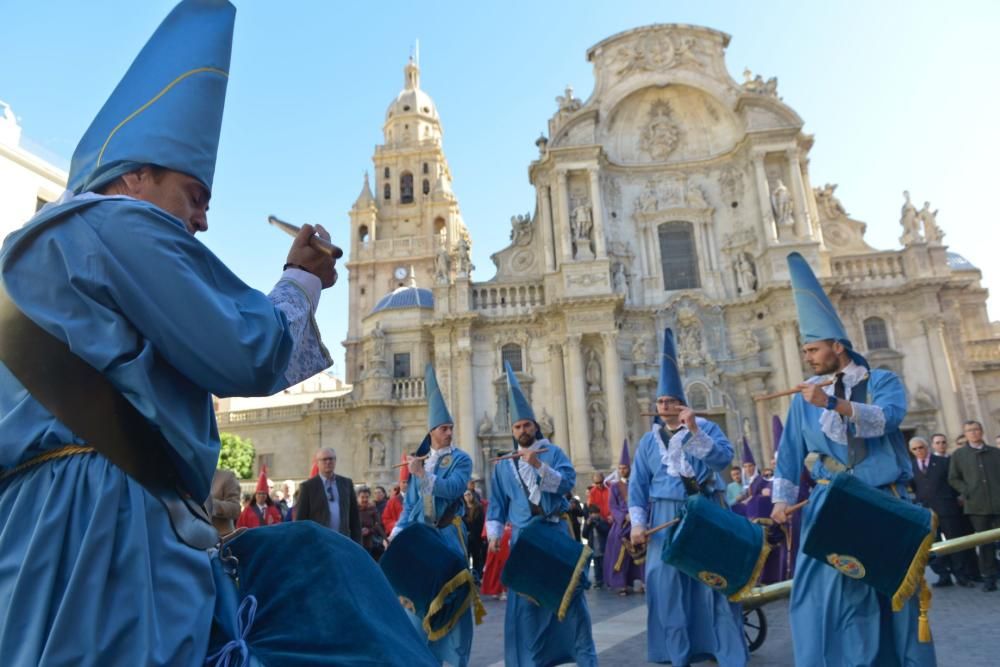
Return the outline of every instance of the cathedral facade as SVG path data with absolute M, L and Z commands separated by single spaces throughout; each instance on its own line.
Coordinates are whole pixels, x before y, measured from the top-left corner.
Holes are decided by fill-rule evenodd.
M 472 237 L 462 218 L 442 144 L 442 127 L 433 99 L 420 88 L 418 64 L 406 65 L 403 89 L 388 108 L 373 168 L 350 212 L 349 288 L 350 312 L 345 346 L 348 393 L 295 406 L 219 412 L 220 429 L 251 437 L 276 477 L 302 477 L 320 444 L 339 450 L 338 472 L 374 484 L 394 481 L 393 464 L 418 445 L 426 431 L 424 364 L 432 363 L 456 422 L 456 444 L 473 456 L 478 474 L 487 475 L 489 457 L 511 446 L 503 362 L 512 364 L 546 434 L 568 452 L 579 472 L 610 469 L 625 438 L 635 444 L 650 423 L 664 326 L 674 329 L 689 404 L 720 424 L 735 444 L 745 436 L 758 457 L 768 460 L 773 452 L 771 415 L 784 416 L 789 400 L 755 401 L 754 396 L 796 385 L 809 374 L 803 366 L 785 258 L 793 250 L 803 254 L 818 273 L 843 318 L 854 343 L 875 367 L 891 368 L 905 380 L 910 404 L 903 432 L 926 435 L 939 430 L 955 438 L 965 419 L 980 419 L 990 435 L 1000 432 L 1000 334 L 989 323 L 979 271 L 947 248 L 934 211 L 916 206 L 904 192 L 899 249 L 878 250 L 865 243 L 865 223 L 851 218 L 830 185 L 813 187 L 808 166 L 813 137 L 802 132 L 803 120 L 778 97 L 776 79 L 733 80 L 724 64 L 728 34 L 685 25 L 653 25 L 613 35 L 586 51 L 596 76 L 593 94 L 584 102 L 569 89 L 559 98 L 528 174 L 537 194 L 533 213 L 512 218 L 510 244 L 492 255 L 497 274 L 485 283 L 474 280 L 470 252 Z

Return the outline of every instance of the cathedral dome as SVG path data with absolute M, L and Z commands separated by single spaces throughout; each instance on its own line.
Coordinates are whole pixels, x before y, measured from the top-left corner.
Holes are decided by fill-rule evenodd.
M 392 309 L 415 308 L 421 308 L 434 309 L 434 296 L 430 290 L 413 286 L 405 287 L 401 286 L 380 299 L 371 312 L 375 313 Z
M 386 113 L 386 121 L 406 115 L 418 115 L 426 117 L 436 122 L 440 120 L 434 103 L 430 96 L 419 87 L 419 68 L 411 58 L 404 69 L 404 88 L 389 106 Z

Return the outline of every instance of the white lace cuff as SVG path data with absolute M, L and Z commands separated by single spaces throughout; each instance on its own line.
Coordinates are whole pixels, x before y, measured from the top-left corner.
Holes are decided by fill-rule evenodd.
M 641 507 L 629 507 L 629 516 L 633 527 L 644 528 L 646 527 L 647 519 L 647 514 L 645 509 Z
M 486 521 L 487 538 L 490 540 L 501 538 L 504 530 L 504 524 L 501 522 L 493 520 Z
M 539 487 L 542 492 L 556 493 L 563 478 L 561 474 L 552 468 L 547 464 L 542 462 L 540 467 L 537 471 L 540 478 Z
M 697 433 L 693 435 L 681 446 L 684 452 L 699 459 L 704 459 L 712 450 L 714 443 L 712 439 L 703 430 L 699 429 Z
M 331 366 L 333 361 L 321 340 L 318 328 L 313 317 L 315 303 L 311 298 L 307 288 L 301 285 L 298 278 L 284 275 L 294 272 L 318 280 L 315 276 L 299 270 L 288 269 L 268 296 L 272 304 L 278 309 L 283 312 L 288 320 L 293 341 L 293 351 L 284 375 L 289 386 L 296 384 Z
M 819 422 L 821 431 L 830 439 L 839 444 L 847 444 L 847 434 L 844 420 L 840 414 L 833 410 L 823 409 L 820 414 Z
M 420 478 L 420 491 L 422 496 L 426 496 L 433 495 L 433 489 L 436 479 L 436 475 L 433 473 L 427 473 L 426 471 L 422 478 Z
M 776 503 L 781 502 L 790 504 L 794 504 L 797 500 L 798 492 L 798 485 L 791 481 L 778 477 L 774 477 L 772 481 L 772 501 Z
M 883 411 L 880 406 L 876 405 L 852 402 L 853 414 L 852 420 L 856 426 L 856 436 L 863 438 L 870 438 L 879 437 L 885 434 L 886 419 Z
M 290 268 L 283 271 L 281 280 L 291 280 L 295 282 L 303 289 L 311 304 L 313 311 L 317 309 L 322 289 L 322 284 L 320 279 L 316 275 L 304 270 L 294 268 Z

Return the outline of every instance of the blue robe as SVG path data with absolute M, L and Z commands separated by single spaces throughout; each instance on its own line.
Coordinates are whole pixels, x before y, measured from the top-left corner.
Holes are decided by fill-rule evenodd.
M 670 531 L 659 531 L 650 537 L 646 564 L 647 636 L 647 659 L 651 662 L 681 665 L 714 657 L 720 665 L 728 667 L 745 665 L 749 657 L 743 633 L 741 608 L 729 602 L 723 594 L 664 563 L 661 557 L 665 539 Z M 661 459 L 658 432 L 661 426 L 657 425 L 640 439 L 633 463 L 629 489 L 629 504 L 633 525 L 657 526 L 676 517 L 687 497 L 682 478 L 670 473 Z M 717 424 L 697 417 L 698 431 L 709 438 L 694 452 L 684 451 L 683 457 L 701 485 L 711 480 L 714 493 L 721 501 L 724 488 L 718 474 L 731 465 L 733 447 Z M 676 437 L 691 443 L 693 436 L 683 427 Z
M 467 542 L 464 524 L 461 519 L 465 512 L 465 506 L 462 498 L 472 474 L 473 465 L 470 455 L 454 447 L 452 452 L 438 460 L 434 470 L 435 478 L 432 491 L 435 516 L 440 517 L 452 503 L 458 501 L 458 509 L 455 514 L 455 520 L 439 530 L 448 544 L 468 561 Z M 474 604 L 462 616 L 460 620 L 447 635 L 428 644 L 432 652 L 440 661 L 459 667 L 466 667 L 470 658 L 473 635 Z M 403 509 L 395 528 L 400 530 L 415 522 L 423 522 L 425 518 L 424 498 L 419 477 L 411 475 L 404 501 Z M 426 639 L 421 619 L 411 612 L 406 612 L 419 633 Z M 447 466 L 441 464 L 449 455 L 451 459 Z
M 573 599 L 562 622 L 558 621 L 556 614 L 512 592 L 507 599 L 504 632 L 505 667 L 542 667 L 575 662 L 582 667 L 597 666 L 597 657 L 592 635 L 591 617 L 582 589 Z M 555 522 L 532 517 L 530 504 L 516 472 L 516 462 L 509 460 L 498 463 L 493 470 L 487 519 L 495 528 L 509 521 L 513 526 L 511 548 L 516 544 L 520 530 L 533 521 L 540 521 L 552 530 L 570 530 L 560 517 L 570 507 L 565 495 L 575 486 L 576 474 L 571 462 L 561 449 L 544 439 L 536 443 L 547 449 L 538 458 L 561 476 L 558 487 L 551 491 L 542 490 L 539 506 L 547 517 L 555 517 Z
M 165 435 L 173 462 L 188 489 L 198 501 L 208 496 L 220 449 L 211 396 L 270 394 L 300 379 L 285 374 L 298 341 L 288 318 L 264 295 L 243 284 L 174 217 L 148 203 L 119 198 L 81 198 L 43 211 L 29 225 L 8 237 L 0 254 L 1 277 L 12 299 L 33 320 L 106 376 Z M 99 454 L 55 458 L 0 482 L 0 664 L 150 664 L 195 665 L 203 662 L 210 632 L 215 592 L 208 555 L 179 543 L 159 502 Z M 46 451 L 83 442 L 28 394 L 7 368 L 0 363 L 0 466 L 8 469 Z M 19 243 L 37 232 L 30 245 Z
M 918 596 L 913 596 L 900 613 L 892 613 L 890 601 L 865 583 L 848 578 L 832 567 L 800 552 L 797 556 L 790 607 L 795 663 L 801 667 L 854 665 L 923 667 L 936 665 L 934 645 L 917 641 Z M 854 476 L 870 485 L 887 489 L 891 484 L 906 499 L 905 483 L 913 477 L 905 441 L 898 428 L 906 413 L 905 387 L 895 373 L 872 369 L 868 383 L 868 404 L 879 407 L 884 417 L 884 428 L 877 433 L 861 430 L 850 421 L 848 427 L 866 442 L 868 454 L 854 469 Z M 800 474 L 807 453 L 814 452 L 833 457 L 843 464 L 847 459 L 847 446 L 831 439 L 820 429 L 819 420 L 825 410 L 806 402 L 800 394 L 792 400 L 779 447 L 773 497 L 774 502 L 794 503 L 798 493 Z M 828 490 L 827 484 L 816 484 L 802 513 L 802 529 L 804 535 L 813 521 L 813 509 Z M 818 460 L 809 472 L 816 481 L 829 479 L 834 475 Z

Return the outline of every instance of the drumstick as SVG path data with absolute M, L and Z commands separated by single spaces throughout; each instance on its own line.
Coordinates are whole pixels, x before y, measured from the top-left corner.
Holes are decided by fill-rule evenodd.
M 653 528 L 646 530 L 644 534 L 648 537 L 648 536 L 653 534 L 678 523 L 682 520 L 678 517 L 657 526 Z
M 781 397 L 788 396 L 800 393 L 801 389 L 799 388 L 793 388 L 769 394 L 754 396 L 754 401 L 763 401 Z M 828 386 L 834 383 L 835 379 L 830 379 L 815 384 L 815 386 L 823 387 Z
M 426 459 L 429 455 L 424 455 L 422 456 L 410 457 L 410 460 L 404 463 L 397 464 L 393 466 L 393 469 L 400 468 L 408 466 L 410 462 L 415 461 L 421 461 Z
M 536 450 L 522 450 L 506 455 L 494 458 L 489 461 L 491 462 L 497 462 L 517 458 L 529 452 L 541 453 L 547 451 L 548 448 L 542 447 Z
M 330 255 L 334 260 L 343 257 L 343 250 L 331 242 L 321 237 L 315 233 L 310 239 L 309 243 L 312 248 L 320 252 Z M 272 215 L 268 217 L 268 222 L 272 225 L 292 236 L 297 236 L 301 228 L 293 224 L 281 220 L 275 216 Z
M 806 505 L 809 501 L 809 499 L 806 499 L 787 508 L 785 511 L 786 516 L 791 514 L 797 511 Z

